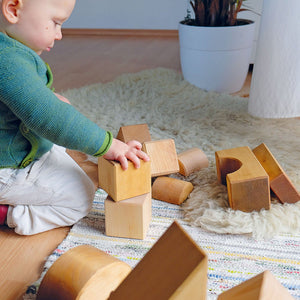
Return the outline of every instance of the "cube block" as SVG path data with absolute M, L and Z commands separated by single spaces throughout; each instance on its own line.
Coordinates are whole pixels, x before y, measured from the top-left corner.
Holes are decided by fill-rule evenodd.
M 150 162 L 140 161 L 140 168 L 135 168 L 132 162 L 128 161 L 128 169 L 124 171 L 121 167 L 120 163 L 115 161 L 106 160 L 105 158 L 101 157 L 98 160 L 98 174 L 99 186 L 109 194 L 114 201 L 120 201 L 125 199 L 130 198 L 147 193 L 151 193 L 151 167 Z
M 118 202 L 114 201 L 108 196 L 105 202 L 105 227 L 106 235 L 111 236 L 128 238 L 141 239 L 145 239 L 149 225 L 151 221 L 152 215 L 152 209 L 151 204 L 152 202 L 151 193 L 148 193 Z

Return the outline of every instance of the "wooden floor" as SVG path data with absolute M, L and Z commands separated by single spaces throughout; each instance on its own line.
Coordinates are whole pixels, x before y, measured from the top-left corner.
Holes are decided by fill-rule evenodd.
M 54 84 L 56 91 L 60 91 L 93 83 L 110 81 L 120 74 L 158 67 L 170 68 L 180 72 L 180 65 L 178 40 L 176 36 L 153 37 L 149 36 L 65 36 L 50 53 L 43 54 L 42 58 L 49 63 L 54 74 Z M 27 286 L 39 278 L 41 272 L 46 259 L 64 238 L 68 232 L 69 228 L 62 228 L 29 237 L 17 235 L 11 230 L 3 226 L 0 229 L 0 300 L 17 300 L 22 298 Z M 73 151 L 71 154 L 97 185 L 97 165 L 90 163 L 85 163 L 82 155 Z M 250 73 L 244 87 L 238 94 L 242 96 L 248 97 L 251 75 Z

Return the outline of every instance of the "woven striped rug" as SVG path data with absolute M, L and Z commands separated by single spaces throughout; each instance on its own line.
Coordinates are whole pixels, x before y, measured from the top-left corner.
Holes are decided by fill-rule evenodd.
M 273 239 L 267 240 L 255 240 L 251 236 L 241 235 L 228 235 L 212 233 L 197 227 L 190 227 L 183 219 L 183 212 L 182 207 L 155 200 L 153 200 L 152 207 L 153 218 L 147 236 L 145 240 L 140 240 L 110 237 L 106 236 L 104 232 L 104 201 L 107 194 L 102 190 L 98 190 L 95 196 L 93 208 L 89 215 L 73 226 L 68 236 L 59 246 L 47 260 L 41 279 L 35 283 L 35 288 L 31 287 L 31 291 L 38 287 L 42 278 L 48 269 L 63 253 L 72 248 L 80 245 L 89 244 L 121 260 L 134 267 L 170 225 L 175 218 L 199 246 L 208 253 L 208 276 L 207 299 L 216 299 L 220 293 L 266 270 L 270 270 L 276 278 L 296 299 L 300 299 L 300 235 L 280 235 Z M 26 299 L 34 299 L 34 294 L 30 294 Z

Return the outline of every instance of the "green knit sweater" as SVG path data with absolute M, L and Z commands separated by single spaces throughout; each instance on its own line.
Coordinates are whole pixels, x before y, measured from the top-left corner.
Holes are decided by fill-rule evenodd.
M 111 133 L 100 128 L 70 105 L 59 100 L 49 88 L 52 82 L 52 75 L 50 70 L 40 57 L 28 47 L 0 32 L 0 168 L 23 168 L 35 159 L 37 159 L 52 148 L 53 143 L 72 149 L 96 156 L 104 155 L 111 145 L 112 139 Z

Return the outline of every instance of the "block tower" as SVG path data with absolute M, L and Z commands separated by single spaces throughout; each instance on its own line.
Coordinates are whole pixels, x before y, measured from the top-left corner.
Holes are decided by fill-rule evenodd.
M 152 209 L 151 204 L 152 200 L 151 191 L 151 166 L 150 162 L 140 161 L 140 168 L 136 169 L 132 162 L 128 161 L 128 169 L 124 171 L 119 162 L 107 160 L 101 156 L 98 160 L 98 174 L 99 186 L 108 193 L 105 203 L 105 229 L 106 235 L 110 236 L 139 239 L 145 239 L 149 225 L 151 221 L 152 213 Z M 119 139 L 125 142 L 133 139 L 140 140 L 144 138 L 149 139 L 150 134 L 145 123 L 141 125 L 136 125 L 121 127 L 118 136 Z

